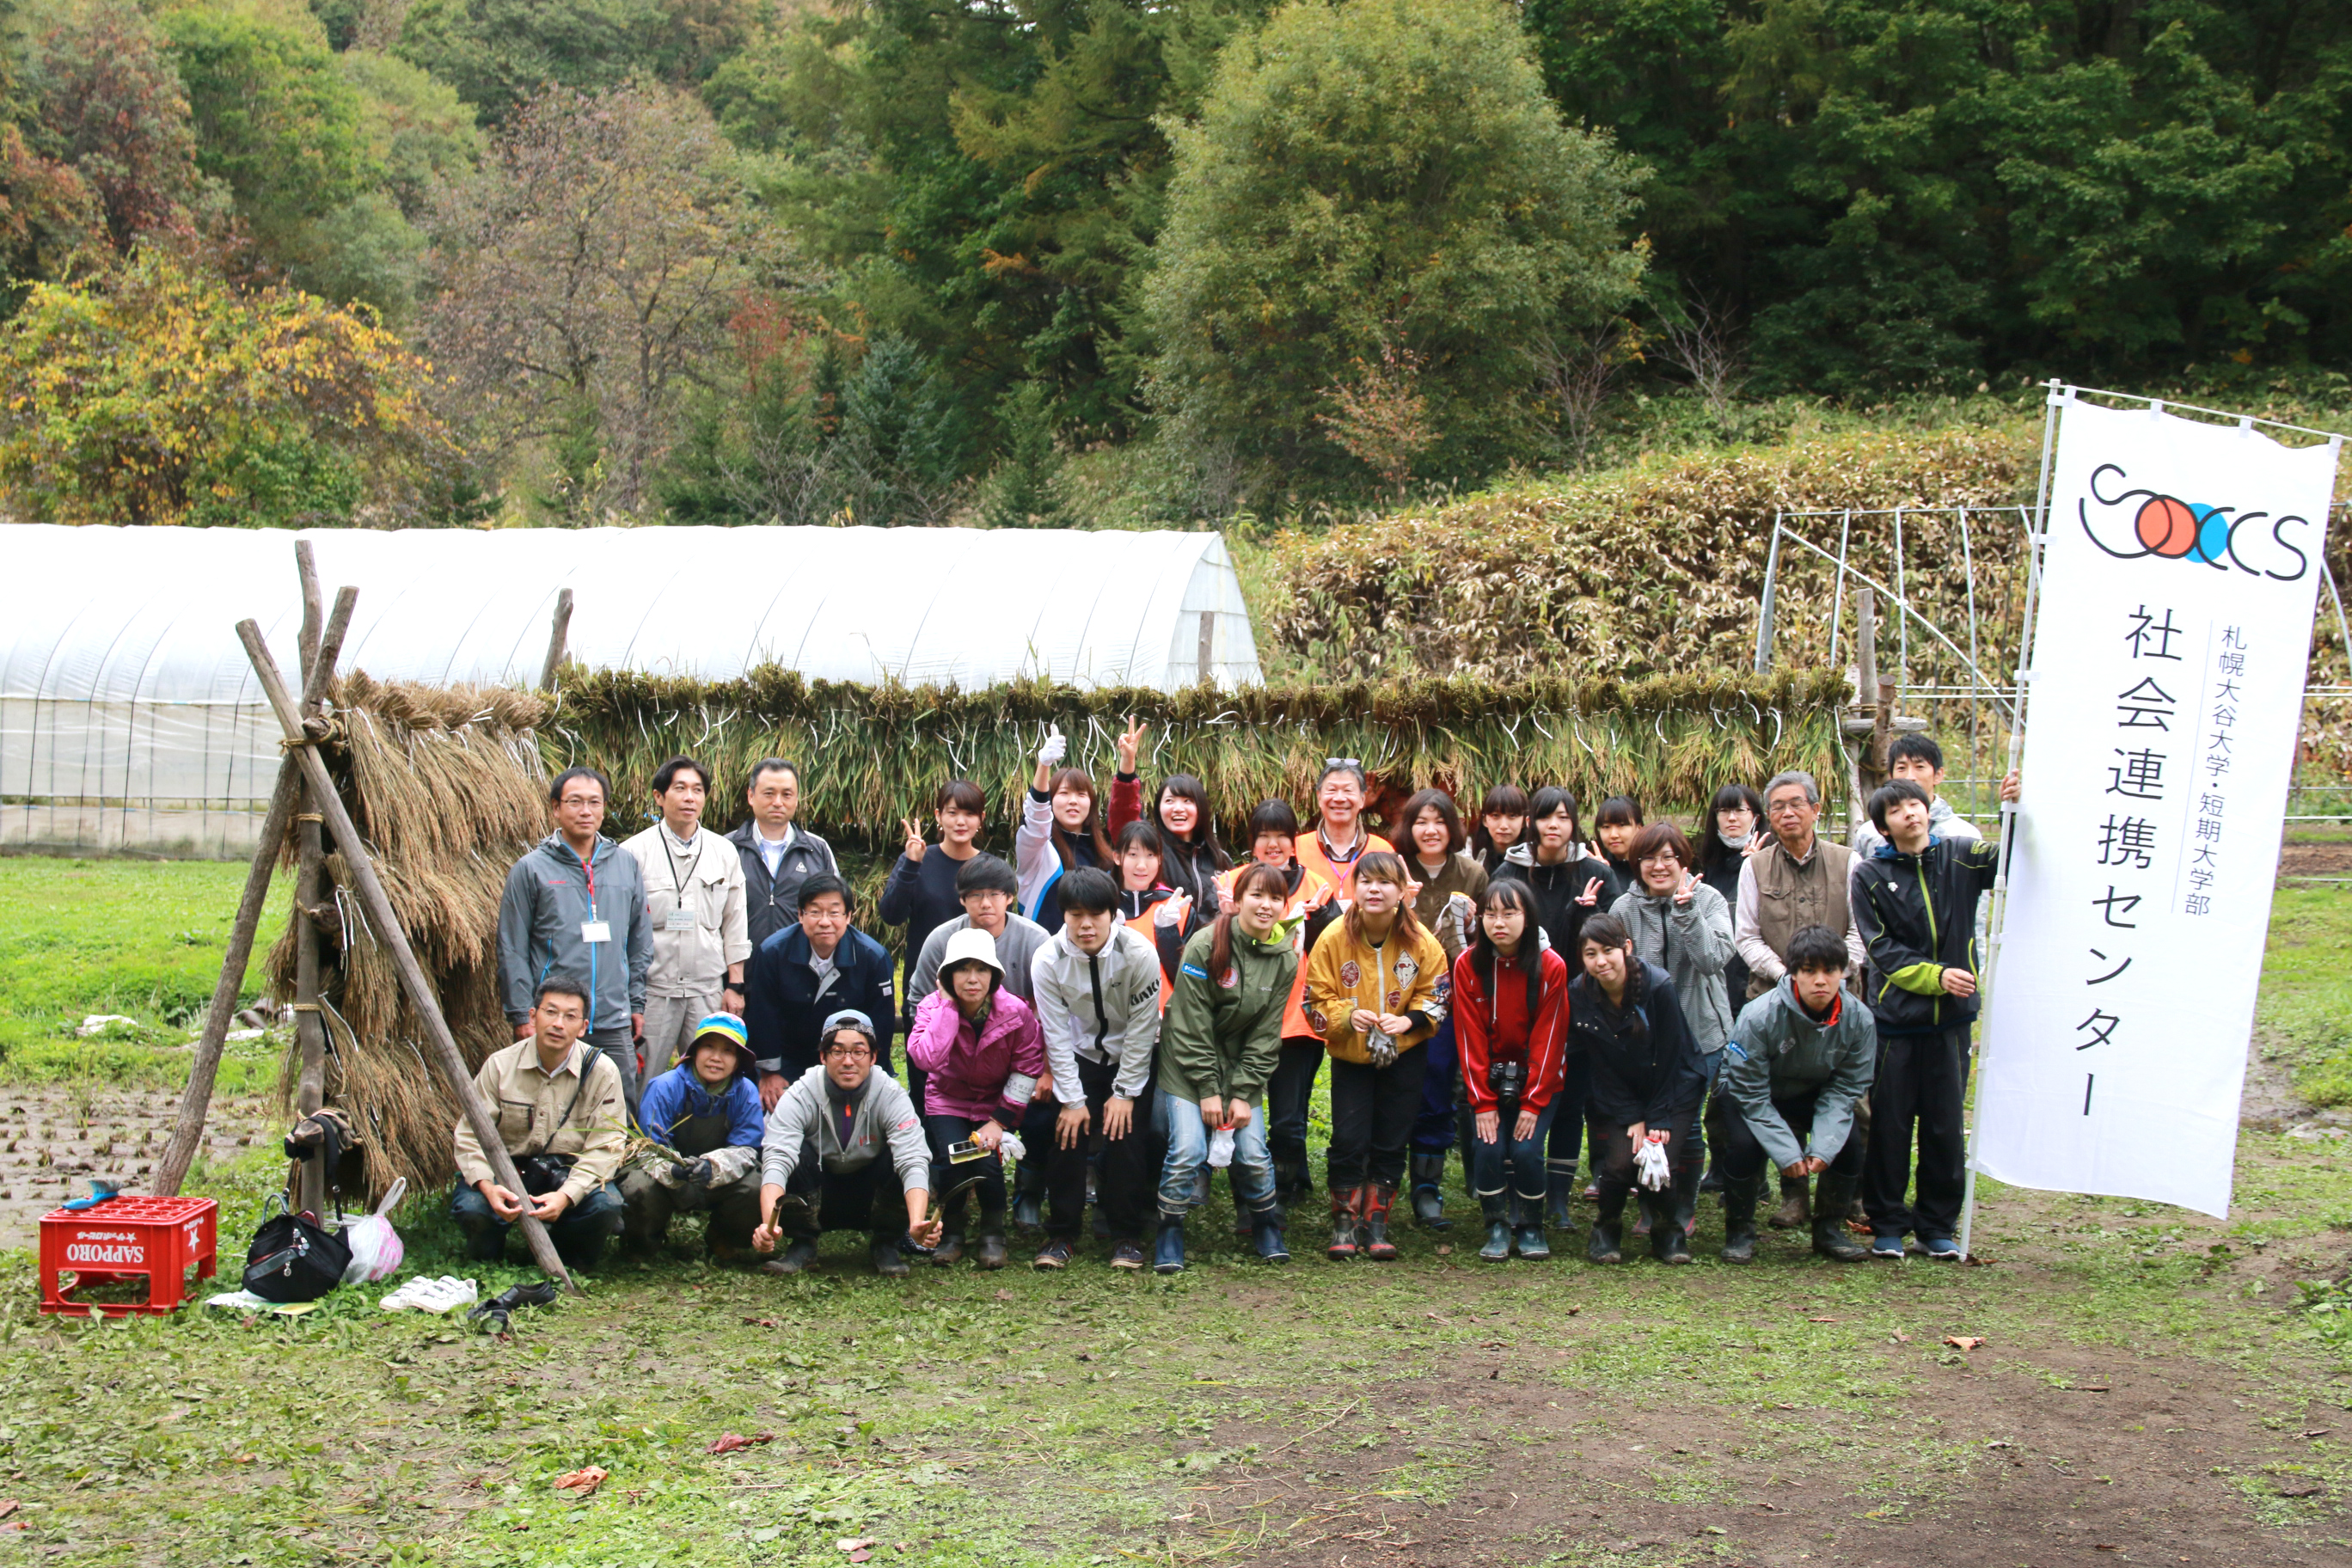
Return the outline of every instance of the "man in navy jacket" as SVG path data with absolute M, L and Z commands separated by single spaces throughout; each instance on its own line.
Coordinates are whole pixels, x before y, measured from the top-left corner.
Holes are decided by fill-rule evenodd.
M 852 895 L 839 877 L 818 873 L 800 884 L 797 923 L 779 930 L 755 949 L 747 974 L 746 1026 L 758 1068 L 762 1110 L 771 1110 L 792 1083 L 819 1062 L 821 1027 L 826 1016 L 851 1007 L 877 1021 L 876 1066 L 891 1072 L 889 1050 L 895 1017 L 892 958 L 877 941 L 851 928 Z

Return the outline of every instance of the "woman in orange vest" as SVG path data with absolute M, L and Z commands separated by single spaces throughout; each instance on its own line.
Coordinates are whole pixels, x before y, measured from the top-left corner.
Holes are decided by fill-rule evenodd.
M 1307 1020 L 1302 1002 L 1306 960 L 1323 931 L 1343 911 L 1335 885 L 1301 861 L 1294 847 L 1304 842 L 1296 816 L 1287 802 L 1270 798 L 1255 810 L 1250 819 L 1251 864 L 1263 864 L 1283 872 L 1289 893 L 1280 929 L 1289 933 L 1300 959 L 1298 974 L 1294 980 L 1283 1020 L 1280 1060 L 1267 1095 L 1268 1140 L 1276 1176 L 1278 1200 L 1286 1205 L 1312 1193 L 1306 1148 L 1307 1102 L 1325 1052 L 1321 1036 Z M 1221 894 L 1229 899 L 1238 868 L 1218 879 Z

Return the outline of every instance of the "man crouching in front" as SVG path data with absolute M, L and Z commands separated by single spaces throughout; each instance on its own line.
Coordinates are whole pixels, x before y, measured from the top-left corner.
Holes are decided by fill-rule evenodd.
M 796 1275 L 815 1260 L 817 1237 L 824 1230 L 871 1228 L 873 1266 L 882 1276 L 903 1277 L 910 1271 L 899 1242 L 903 1237 L 925 1248 L 936 1244 L 942 1226 L 928 1217 L 930 1153 L 919 1118 L 907 1091 L 894 1078 L 875 1072 L 875 1025 L 861 1012 L 846 1009 L 827 1017 L 819 1037 L 820 1061 L 788 1088 L 768 1116 L 762 1144 L 761 1224 L 753 1235 L 753 1248 L 765 1254 L 789 1237 L 784 1255 L 761 1266 L 765 1273 Z

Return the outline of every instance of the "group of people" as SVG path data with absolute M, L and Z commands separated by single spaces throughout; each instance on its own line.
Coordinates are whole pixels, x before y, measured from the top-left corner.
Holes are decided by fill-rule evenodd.
M 1979 964 L 1976 914 L 1999 850 L 1938 797 L 1944 759 L 1926 734 L 1899 735 L 1853 846 L 1820 834 L 1821 788 L 1801 771 L 1718 790 L 1692 837 L 1622 795 L 1601 802 L 1589 841 L 1569 789 L 1490 787 L 1471 823 L 1448 792 L 1424 788 L 1403 804 L 1393 841 L 1370 830 L 1367 773 L 1354 758 L 1327 760 L 1307 826 L 1280 798 L 1257 805 L 1237 856 L 1224 848 L 1202 780 L 1177 773 L 1146 795 L 1130 723 L 1107 798 L 1055 733 L 1039 752 L 1009 862 L 980 847 L 987 800 L 964 779 L 937 791 L 935 840 L 912 818 L 879 900 L 879 923 L 905 929 L 898 957 L 856 923 L 856 898 L 824 841 L 798 826 L 799 770 L 769 757 L 745 781 L 749 821 L 724 837 L 701 825 L 714 782 L 702 763 L 675 757 L 652 780 L 659 821 L 619 845 L 601 833 L 611 788 L 593 769 L 569 768 L 550 785 L 552 832 L 511 868 L 499 915 L 499 986 L 517 1042 L 485 1060 L 477 1079 L 526 1190 L 504 1188 L 462 1121 L 452 1212 L 487 1259 L 526 1211 L 546 1223 L 568 1264 L 593 1268 L 608 1237 L 652 1250 L 679 1213 L 705 1211 L 710 1256 L 789 1276 L 812 1265 L 824 1230 L 865 1232 L 878 1271 L 904 1275 L 915 1261 L 1004 1268 L 1016 1229 L 1040 1234 L 1034 1268 L 1068 1268 L 1092 1227 L 1116 1268 L 1183 1269 L 1188 1220 L 1224 1168 L 1243 1242 L 1262 1259 L 1287 1259 L 1290 1215 L 1314 1195 L 1308 1108 L 1328 1061 L 1328 1258 L 1393 1259 L 1399 1195 L 1419 1226 L 1446 1229 L 1444 1166 L 1456 1151 L 1486 1228 L 1481 1258 L 1548 1258 L 1550 1234 L 1571 1235 L 1580 1161 L 1595 1206 L 1586 1256 L 1617 1264 L 1643 1238 L 1659 1262 L 1688 1263 L 1701 1191 L 1720 1191 L 1725 1261 L 1751 1260 L 1769 1163 L 1780 1185 L 1773 1224 L 1804 1230 L 1825 1258 L 1958 1258 L 1966 1091 Z

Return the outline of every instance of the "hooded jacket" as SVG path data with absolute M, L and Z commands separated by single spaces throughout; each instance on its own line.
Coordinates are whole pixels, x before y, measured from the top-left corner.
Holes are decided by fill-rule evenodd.
M 1239 1098 L 1262 1115 L 1264 1092 L 1281 1054 L 1283 1021 L 1299 964 L 1290 934 L 1278 928 L 1266 942 L 1252 942 L 1236 926 L 1232 930 L 1231 960 L 1222 974 L 1208 972 L 1214 942 L 1213 928 L 1199 931 L 1186 945 L 1162 1030 L 1159 1070 L 1159 1088 L 1175 1099 L 1195 1102 L 1207 1097 Z
M 1591 973 L 1580 973 L 1568 986 L 1570 1008 L 1569 1051 L 1584 1057 L 1591 1066 L 1587 1113 L 1593 1121 L 1614 1126 L 1645 1125 L 1678 1133 L 1694 1121 L 1706 1084 L 1706 1071 L 1684 1016 L 1671 976 L 1662 968 L 1637 959 L 1641 994 L 1628 1008 L 1612 1007 Z
M 1869 954 L 1867 983 L 1870 1005 L 1881 1035 L 1917 1034 L 1966 1027 L 1978 1015 L 1981 993 L 1960 998 L 1946 992 L 1941 984 L 1947 968 L 1979 972 L 1975 927 L 1979 898 L 1992 886 L 1999 866 L 1999 845 L 1980 837 L 1944 838 L 1934 837 L 1917 855 L 1905 854 L 1884 839 L 1868 860 L 1856 865 L 1851 882 L 1853 921 Z
M 1633 939 L 1637 957 L 1664 969 L 1673 978 L 1685 1017 L 1701 1056 L 1711 1056 L 1721 1048 L 1732 1024 L 1726 973 L 1737 958 L 1730 908 L 1715 889 L 1700 881 L 1687 903 L 1677 903 L 1672 895 L 1655 895 L 1643 886 L 1623 894 L 1609 910 L 1625 923 Z
M 845 1175 L 864 1169 L 887 1151 L 903 1188 L 929 1190 L 929 1148 L 919 1116 L 908 1090 L 894 1079 L 879 1072 L 869 1074 L 845 1137 L 829 1100 L 826 1069 L 821 1064 L 802 1074 L 785 1091 L 767 1118 L 761 1139 L 762 1184 L 785 1187 L 812 1141 L 825 1173 Z
M 1869 1089 L 1875 1073 L 1876 1037 L 1872 1011 L 1850 990 L 1842 988 L 1831 1017 L 1820 1021 L 1809 1016 L 1794 994 L 1792 977 L 1785 977 L 1741 1010 L 1728 1042 L 1718 1091 L 1731 1099 L 1778 1171 L 1811 1153 L 1826 1161 L 1835 1159 L 1852 1134 L 1855 1105 Z M 1801 1144 L 1774 1102 L 1816 1095 L 1807 1146 Z
M 1086 1103 L 1087 1094 L 1077 1068 L 1078 1059 L 1116 1068 L 1112 1094 L 1135 1100 L 1151 1076 L 1160 1027 L 1161 968 L 1155 945 L 1124 924 L 1116 924 L 1101 952 L 1090 954 L 1080 950 L 1066 930 L 1054 935 L 1031 961 L 1032 990 L 1056 1097 L 1063 1105 Z
M 791 842 L 781 858 L 775 876 L 770 876 L 754 820 L 744 822 L 726 837 L 737 850 L 743 875 L 748 940 L 754 950 L 777 931 L 798 921 L 798 886 L 809 877 L 819 873 L 839 876 L 837 862 L 826 841 L 794 824 Z
M 588 1026 L 592 1032 L 630 1026 L 630 1015 L 644 1012 L 654 948 L 638 862 L 607 837 L 597 837 L 584 864 L 560 834 L 551 833 L 511 867 L 500 900 L 497 931 L 500 1001 L 509 1023 L 520 1025 L 530 1016 L 537 985 L 551 973 L 565 973 L 589 985 Z M 584 941 L 583 926 L 592 920 L 606 922 L 611 939 L 598 943 Z
M 863 1011 L 876 1025 L 875 1054 L 877 1069 L 890 1072 L 890 1048 L 897 1016 L 893 1004 L 893 961 L 875 938 L 853 928 L 845 932 L 835 949 L 834 973 L 821 980 L 812 966 L 812 943 L 797 922 L 777 931 L 756 950 L 747 969 L 745 1024 L 749 1043 L 762 1073 L 780 1073 L 795 1079 L 819 1061 L 819 1035 L 825 1017 L 845 1007 Z
M 648 976 L 648 994 L 667 997 L 698 997 L 716 992 L 723 983 L 728 966 L 747 961 L 753 949 L 746 923 L 745 880 L 735 845 L 708 828 L 697 831 L 694 846 L 680 855 L 665 825 L 658 822 L 622 844 L 637 863 L 646 889 L 646 916 L 654 951 Z M 669 916 L 682 908 L 695 914 L 695 925 L 683 931 L 670 929 Z
M 1036 1015 L 1021 998 L 1001 985 L 992 994 L 989 1012 L 976 1031 L 947 990 L 935 990 L 920 1003 L 908 1044 L 908 1059 L 926 1072 L 924 1114 L 959 1117 L 977 1122 L 993 1118 L 1004 1128 L 1017 1128 L 1037 1081 L 1048 1068 Z
M 1534 846 L 1523 844 L 1511 847 L 1490 881 L 1517 879 L 1528 885 L 1535 897 L 1538 922 L 1551 949 L 1560 952 L 1572 969 L 1579 968 L 1581 927 L 1589 915 L 1607 910 L 1624 890 L 1604 863 L 1578 846 L 1571 846 L 1570 857 L 1559 865 L 1545 865 L 1536 861 Z M 1593 878 L 1601 881 L 1593 904 L 1587 906 L 1575 901 Z
M 1946 799 L 1939 795 L 1930 803 L 1929 827 L 1932 837 L 1949 840 L 1978 839 L 1983 837 L 1981 830 L 1967 819 L 1959 816 Z M 1854 826 L 1848 837 L 1848 846 L 1857 865 L 1872 856 L 1888 840 L 1866 819 Z
M 1464 1083 L 1474 1111 L 1496 1111 L 1498 1101 L 1488 1077 L 1489 1063 L 1500 1059 L 1524 1060 L 1520 1105 L 1540 1111 L 1564 1084 L 1565 1046 L 1570 1011 L 1568 966 L 1558 953 L 1547 951 L 1538 954 L 1538 999 L 1534 1019 L 1528 1018 L 1526 970 L 1498 962 L 1494 995 L 1489 996 L 1469 952 L 1454 961 L 1451 1005 Z
M 1344 918 L 1326 931 L 1307 960 L 1304 1003 L 1306 1016 L 1334 1059 L 1363 1064 L 1371 1060 L 1365 1037 L 1353 1026 L 1352 1015 L 1358 1009 L 1401 1015 L 1412 1020 L 1412 1026 L 1393 1043 L 1401 1054 L 1431 1039 L 1444 1020 L 1453 981 L 1444 951 L 1434 937 L 1415 923 L 1409 931 L 1401 916 L 1382 944 L 1376 947 L 1354 935 Z

